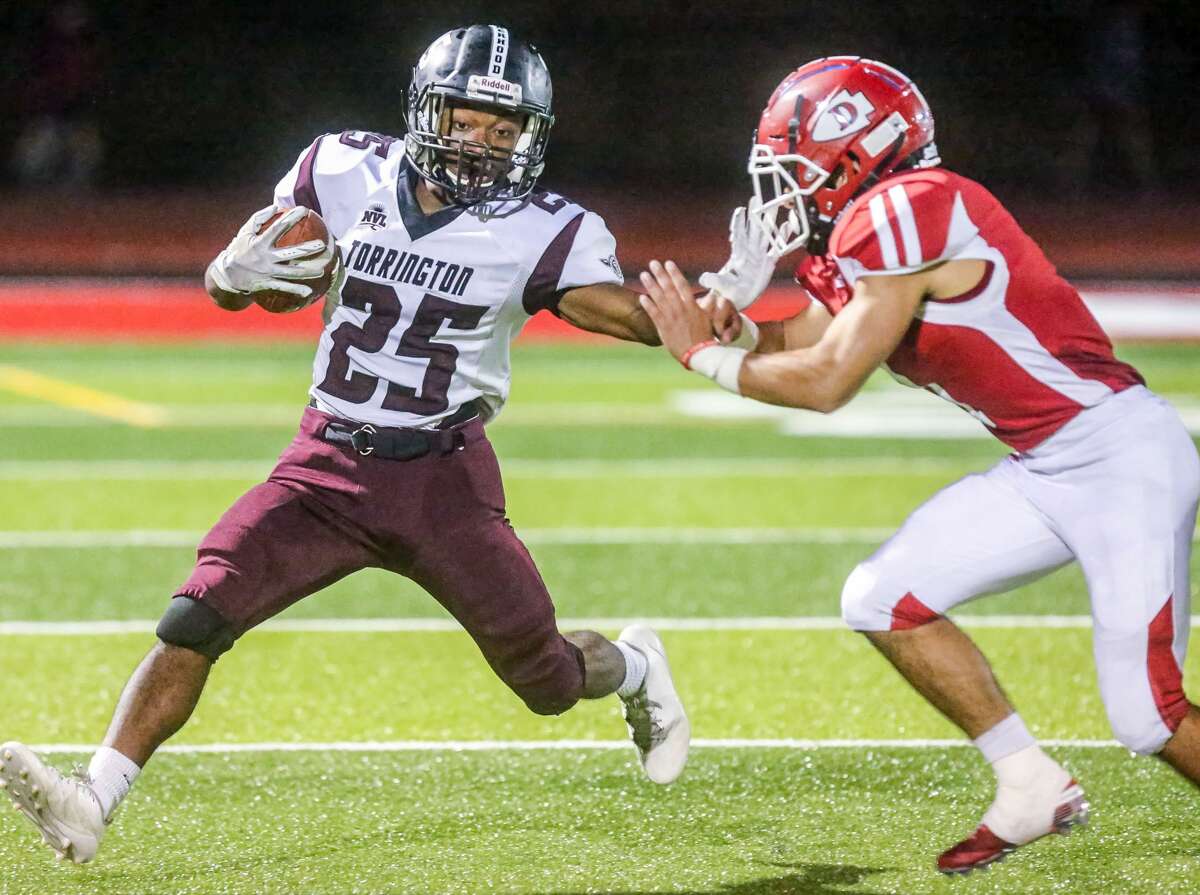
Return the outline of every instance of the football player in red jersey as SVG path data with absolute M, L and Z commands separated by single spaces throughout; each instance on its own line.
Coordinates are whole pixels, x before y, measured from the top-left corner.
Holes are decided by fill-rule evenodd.
M 1159 755 L 1189 780 L 1200 784 L 1200 711 L 1184 697 L 1181 676 L 1189 624 L 1189 558 L 1200 489 L 1200 462 L 1191 438 L 1170 405 L 1146 389 L 1137 371 L 1114 358 L 1110 342 L 1077 295 L 998 201 L 979 184 L 940 167 L 929 106 L 911 80 L 887 65 L 851 56 L 816 60 L 787 75 L 762 114 L 749 164 L 755 197 L 733 217 L 731 261 L 700 281 L 728 300 L 715 318 L 695 302 L 679 269 L 654 263 L 642 277 L 649 294 L 643 301 L 666 346 L 685 366 L 737 393 L 768 403 L 829 412 L 845 404 L 880 364 L 904 384 L 923 388 L 964 408 L 1015 452 L 987 472 L 966 477 L 935 495 L 847 579 L 842 596 L 843 618 L 872 642 L 914 687 L 970 737 L 997 773 L 997 796 L 974 832 L 937 859 L 940 871 L 957 874 L 994 862 L 1017 847 L 1085 821 L 1088 809 L 1081 787 L 1062 766 L 1040 749 L 975 645 L 944 613 L 972 597 L 1002 591 L 1077 560 L 1090 587 L 1098 681 L 1116 738 L 1134 752 Z M 790 320 L 755 326 L 731 310 L 747 306 L 766 285 L 778 257 L 803 249 L 796 276 L 813 301 Z

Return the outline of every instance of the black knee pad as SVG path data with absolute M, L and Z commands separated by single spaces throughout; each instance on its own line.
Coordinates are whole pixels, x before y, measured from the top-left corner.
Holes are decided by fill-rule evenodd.
M 185 596 L 176 596 L 172 600 L 157 627 L 156 634 L 159 639 L 166 643 L 192 650 L 215 661 L 233 646 L 236 636 L 231 626 L 219 613 L 199 600 Z

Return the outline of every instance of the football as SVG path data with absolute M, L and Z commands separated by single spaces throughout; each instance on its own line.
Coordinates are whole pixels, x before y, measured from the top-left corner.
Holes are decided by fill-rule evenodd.
M 290 313 L 307 307 L 325 295 L 331 285 L 336 268 L 338 255 L 335 247 L 335 252 L 319 277 L 295 281 L 312 287 L 313 291 L 310 297 L 305 298 L 278 290 L 262 290 L 253 293 L 254 302 L 270 313 Z M 275 246 L 286 247 L 312 240 L 330 241 L 329 230 L 318 213 L 307 208 L 305 215 L 278 237 Z M 262 232 L 286 212 L 280 212 L 264 223 L 258 232 Z

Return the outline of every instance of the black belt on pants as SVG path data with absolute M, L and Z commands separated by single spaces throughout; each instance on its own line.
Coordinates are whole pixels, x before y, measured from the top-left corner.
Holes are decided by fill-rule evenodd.
M 324 440 L 336 444 L 346 444 L 361 455 L 397 460 L 412 460 L 435 451 L 444 454 L 465 446 L 465 437 L 460 427 L 479 416 L 480 403 L 471 400 L 433 429 L 390 428 L 339 420 L 330 421 L 321 433 Z

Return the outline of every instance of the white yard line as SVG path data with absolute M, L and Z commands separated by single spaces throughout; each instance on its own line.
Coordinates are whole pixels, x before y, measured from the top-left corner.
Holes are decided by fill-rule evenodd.
M 21 549 L 38 548 L 61 549 L 134 547 L 194 548 L 205 533 L 201 531 L 177 530 L 115 530 L 111 531 L 83 530 L 65 530 L 61 531 L 0 531 L 0 549 Z
M 660 527 L 567 527 L 563 528 L 520 528 L 518 533 L 524 542 L 531 545 L 742 544 L 878 544 L 892 534 L 895 529 L 878 527 L 858 528 L 682 528 Z M 206 533 L 198 530 L 143 529 L 125 530 L 0 531 L 0 549 L 22 549 L 37 548 L 60 549 L 134 547 L 194 548 Z
M 86 461 L 0 461 L 0 480 L 31 481 L 162 480 L 197 480 L 262 478 L 272 470 L 275 460 L 239 461 L 90 460 Z
M 681 528 L 665 527 L 592 527 L 520 528 L 517 532 L 526 544 L 537 546 L 604 545 L 691 545 L 714 544 L 737 545 L 773 544 L 876 545 L 890 537 L 896 529 L 892 527 L 838 527 L 816 528 L 754 527 L 726 528 Z M 68 549 L 140 547 L 194 549 L 206 532 L 198 530 L 158 529 L 136 529 L 132 530 L 80 530 L 0 531 L 0 549 Z M 1200 540 L 1200 531 L 1193 540 Z
M 691 425 L 691 421 L 659 403 L 572 403 L 526 402 L 507 408 L 497 424 L 504 426 L 568 426 L 609 425 L 670 426 Z M 234 425 L 261 427 L 296 427 L 299 423 L 304 401 L 284 404 L 190 404 L 172 403 L 156 405 L 165 415 L 164 425 L 174 428 L 224 428 Z M 113 421 L 90 415 L 84 411 L 56 405 L 21 404 L 17 406 L 0 408 L 0 421 L 6 428 L 52 427 L 75 427 L 87 425 L 112 425 Z
M 587 459 L 569 460 L 510 459 L 501 462 L 504 478 L 575 479 L 762 477 L 819 475 L 826 476 L 952 474 L 987 463 L 936 457 L 883 459 L 864 457 L 813 459 L 725 458 L 669 458 L 650 460 Z M 275 459 L 210 461 L 158 460 L 0 461 L 0 480 L 35 481 L 118 480 L 169 480 L 255 479 L 264 477 L 274 467 Z
M 177 754 L 289 753 L 304 752 L 487 752 L 510 751 L 629 750 L 631 744 L 625 740 L 451 740 L 445 741 L 332 742 L 327 743 L 305 742 L 259 743 L 169 744 L 161 747 L 158 753 Z M 843 749 L 930 749 L 963 748 L 973 745 L 965 739 L 706 739 L 692 739 L 690 747 L 704 749 L 777 749 L 800 750 Z M 1039 741 L 1042 746 L 1093 749 L 1119 747 L 1116 740 L 1077 739 L 1044 739 Z M 29 747 L 40 753 L 91 753 L 96 745 L 70 744 L 36 744 Z
M 662 631 L 683 632 L 754 631 L 848 631 L 842 618 L 835 616 L 777 617 L 746 617 L 680 618 L 665 617 L 653 618 L 604 617 L 558 618 L 560 629 L 618 630 L 635 620 Z M 254 632 L 319 633 L 375 633 L 460 632 L 462 627 L 449 618 L 363 618 L 359 619 L 320 619 L 272 620 L 257 628 Z M 0 622 L 0 636 L 105 636 L 154 633 L 157 620 L 82 621 L 18 621 Z M 1089 615 L 953 615 L 954 621 L 964 627 L 978 629 L 1089 629 L 1093 623 Z M 1200 614 L 1191 618 L 1192 627 L 1200 627 Z
M 676 527 L 563 527 L 559 528 L 524 528 L 517 531 L 524 543 L 535 545 L 593 544 L 598 545 L 685 544 L 878 544 L 896 532 L 893 527 L 838 527 L 816 528 L 754 527 L 723 528 Z
M 944 439 L 951 440 L 990 439 L 992 435 L 973 418 L 952 404 L 915 389 L 889 387 L 863 391 L 837 412 L 826 415 L 760 403 L 738 395 L 711 389 L 684 390 L 670 393 L 671 409 L 682 415 L 705 420 L 775 423 L 783 434 L 805 437 L 852 438 Z M 1190 396 L 1168 396 L 1191 433 L 1200 436 L 1200 402 Z

